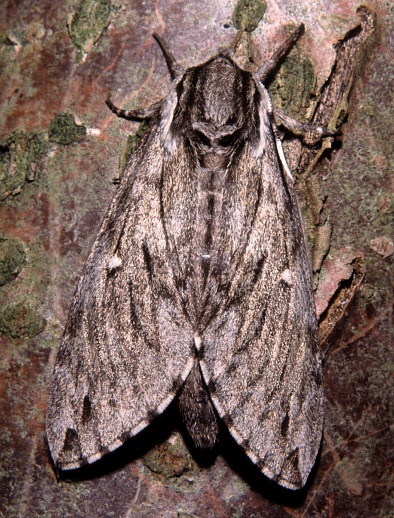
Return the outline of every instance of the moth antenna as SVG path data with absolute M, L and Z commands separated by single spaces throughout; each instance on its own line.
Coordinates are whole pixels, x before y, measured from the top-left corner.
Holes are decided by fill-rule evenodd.
M 278 49 L 274 53 L 254 74 L 255 78 L 263 83 L 267 78 L 277 67 L 279 63 L 291 49 L 298 39 L 304 32 L 304 24 L 300 24 Z
M 154 113 L 158 106 L 158 102 L 144 109 L 136 110 L 125 110 L 121 109 L 114 105 L 111 99 L 111 94 L 108 92 L 107 97 L 105 102 L 109 109 L 119 117 L 131 120 L 138 121 L 142 121 L 146 119 L 151 117 Z
M 172 79 L 175 79 L 181 72 L 181 67 L 177 63 L 172 53 L 169 49 L 167 42 L 160 36 L 156 33 L 151 34 L 155 40 L 158 44 L 165 58 L 170 74 Z

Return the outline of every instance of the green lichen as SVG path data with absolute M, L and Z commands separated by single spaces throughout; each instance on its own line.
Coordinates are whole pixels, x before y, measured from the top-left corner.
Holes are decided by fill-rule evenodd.
M 127 143 L 127 151 L 126 149 L 127 158 L 133 152 L 142 136 L 144 133 L 148 125 L 146 121 L 143 121 L 138 128 L 137 132 L 134 134 L 129 136 Z
M 13 41 L 12 40 L 7 33 L 0 33 L 0 45 L 4 45 L 13 47 L 16 43 Z
M 182 442 L 177 440 L 173 445 L 170 441 L 166 441 L 150 450 L 143 458 L 144 464 L 148 467 L 150 471 L 167 479 L 175 477 L 179 477 L 186 471 L 190 470 L 192 462 L 190 456 L 186 451 Z
M 23 246 L 17 239 L 13 239 L 0 235 L 0 286 L 2 286 L 18 275 L 22 267 L 25 260 L 25 254 Z
M 45 153 L 47 149 L 47 143 L 44 135 L 34 132 L 26 132 L 17 130 L 0 142 L 0 201 L 11 195 L 19 194 L 25 182 L 33 182 L 38 172 L 38 163 Z
M 122 176 L 126 167 L 128 161 L 131 155 L 135 149 L 139 141 L 143 135 L 147 127 L 147 122 L 143 121 L 140 125 L 136 133 L 128 136 L 127 143 L 124 150 L 122 151 L 119 162 L 119 175 L 113 179 L 113 183 L 117 184 Z
M 12 338 L 17 338 L 32 337 L 42 332 L 46 325 L 45 319 L 27 303 L 23 301 L 6 307 L 0 312 L 0 332 L 1 332 Z
M 81 58 L 83 54 L 89 52 L 93 46 L 97 41 L 108 24 L 109 18 L 111 11 L 111 4 L 110 0 L 81 0 L 72 18 L 69 28 L 71 39 L 74 45 L 80 52 L 78 57 Z
M 73 143 L 77 140 L 86 136 L 86 127 L 82 125 L 77 125 L 75 121 L 74 116 L 68 113 L 58 113 L 55 118 L 51 121 L 49 129 L 49 140 L 56 143 L 61 144 L 68 145 Z
M 257 27 L 259 22 L 264 15 L 266 10 L 267 4 L 266 0 L 238 0 L 233 13 L 233 23 L 236 28 L 240 30 L 244 30 L 247 32 L 253 32 Z
M 0 35 L 0 44 L 5 45 L 10 47 L 17 46 L 23 47 L 27 45 L 28 45 L 29 41 L 26 38 L 21 32 L 13 30 L 7 30 L 7 32 Z
M 316 86 L 316 77 L 313 66 L 310 60 L 301 56 L 297 50 L 294 50 L 286 59 L 270 85 L 269 90 L 274 102 L 275 106 L 282 109 L 288 114 L 299 120 L 305 120 L 306 113 L 310 105 L 314 95 Z

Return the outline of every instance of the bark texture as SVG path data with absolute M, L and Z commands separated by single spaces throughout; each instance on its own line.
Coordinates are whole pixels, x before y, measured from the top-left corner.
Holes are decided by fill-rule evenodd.
M 354 258 L 363 258 L 365 279 L 355 292 L 328 351 L 324 371 L 325 403 L 325 432 L 319 460 L 305 490 L 296 493 L 282 490 L 259 474 L 224 433 L 212 453 L 203 455 L 184 442 L 179 416 L 173 408 L 147 434 L 69 480 L 57 482 L 46 447 L 44 429 L 47 392 L 60 339 L 76 283 L 120 173 L 139 125 L 116 118 L 103 103 L 109 90 L 115 103 L 125 108 L 144 108 L 165 95 L 169 79 L 164 59 L 150 34 L 155 31 L 166 36 L 178 61 L 188 66 L 202 62 L 233 42 L 238 27 L 247 31 L 237 52 L 243 57 L 252 49 L 255 62 L 260 63 L 287 33 L 285 25 L 305 24 L 306 32 L 269 87 L 276 105 L 303 122 L 310 118 L 315 95 L 329 77 L 336 56 L 332 46 L 359 23 L 356 0 L 334 2 L 285 0 L 281 2 L 251 2 L 163 0 L 159 2 L 92 0 L 20 2 L 5 0 L 0 5 L 0 273 L 0 514 L 9 517 L 39 516 L 204 517 L 386 517 L 391 513 L 393 450 L 389 430 L 392 419 L 392 290 L 393 264 L 392 131 L 393 12 L 383 0 L 368 2 L 377 19 L 374 33 L 359 47 L 349 103 L 340 113 L 346 118 L 339 144 L 315 166 L 313 174 L 299 180 L 319 290 L 317 304 L 323 314 L 335 302 L 337 286 L 349 286 Z

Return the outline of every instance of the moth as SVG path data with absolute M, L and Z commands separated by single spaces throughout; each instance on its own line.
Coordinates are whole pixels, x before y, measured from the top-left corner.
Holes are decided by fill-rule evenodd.
M 277 123 L 312 142 L 334 133 L 322 128 L 299 123 L 272 107 L 264 82 L 304 30 L 301 25 L 254 74 L 239 68 L 231 51 L 222 51 L 201 65 L 182 70 L 160 36 L 154 35 L 165 56 L 172 79 L 167 97 L 143 111 L 122 111 L 108 99 L 107 104 L 116 115 L 132 119 L 149 119 L 148 127 L 130 159 L 83 270 L 72 303 L 54 371 L 47 409 L 47 439 L 55 466 L 61 470 L 74 469 L 96 461 L 140 432 L 176 400 L 191 438 L 198 447 L 212 447 L 217 440 L 220 420 L 262 473 L 286 488 L 297 489 L 305 484 L 320 447 L 323 418 L 321 362 L 310 265 L 303 222 L 291 172 L 287 166 L 278 132 Z

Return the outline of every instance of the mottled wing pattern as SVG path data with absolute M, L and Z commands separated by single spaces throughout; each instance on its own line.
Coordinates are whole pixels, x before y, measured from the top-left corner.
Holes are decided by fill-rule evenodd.
M 139 432 L 172 401 L 194 366 L 195 394 L 203 393 L 204 405 L 185 395 L 189 421 L 204 415 L 215 420 L 213 412 L 201 413 L 199 407 L 210 408 L 210 400 L 200 376 L 201 370 L 214 405 L 234 437 L 263 473 L 287 488 L 297 489 L 304 485 L 317 455 L 321 437 L 323 413 L 317 329 L 311 275 L 302 220 L 292 179 L 281 165 L 271 124 L 272 111 L 266 91 L 250 74 L 239 69 L 227 52 L 223 53 L 175 78 L 168 95 L 153 114 L 149 129 L 130 162 L 119 189 L 107 213 L 79 281 L 56 364 L 47 410 L 47 436 L 53 459 L 59 468 L 71 469 L 96 460 Z M 215 441 L 216 423 L 196 434 L 201 443 Z
M 163 227 L 161 188 L 165 166 L 158 122 L 153 120 L 143 142 L 133 156 L 110 208 L 105 217 L 79 282 L 56 363 L 47 409 L 47 437 L 54 463 L 61 469 L 72 469 L 99 459 L 103 454 L 114 449 L 141 430 L 169 404 L 186 378 L 192 366 L 192 330 L 185 318 L 167 254 L 166 236 Z
M 279 163 L 274 138 L 267 118 L 262 111 L 260 116 L 265 126 L 263 132 L 266 136 L 263 155 L 258 157 L 252 144 L 246 144 L 228 172 L 227 184 L 223 190 L 222 215 L 223 221 L 213 239 L 213 262 L 207 284 L 207 307 L 204 314 L 204 328 L 201 332 L 200 364 L 215 407 L 236 440 L 262 472 L 285 487 L 296 489 L 304 485 L 313 465 L 320 445 L 323 417 L 322 393 L 317 328 L 310 267 L 302 221 L 293 183 L 283 171 Z

